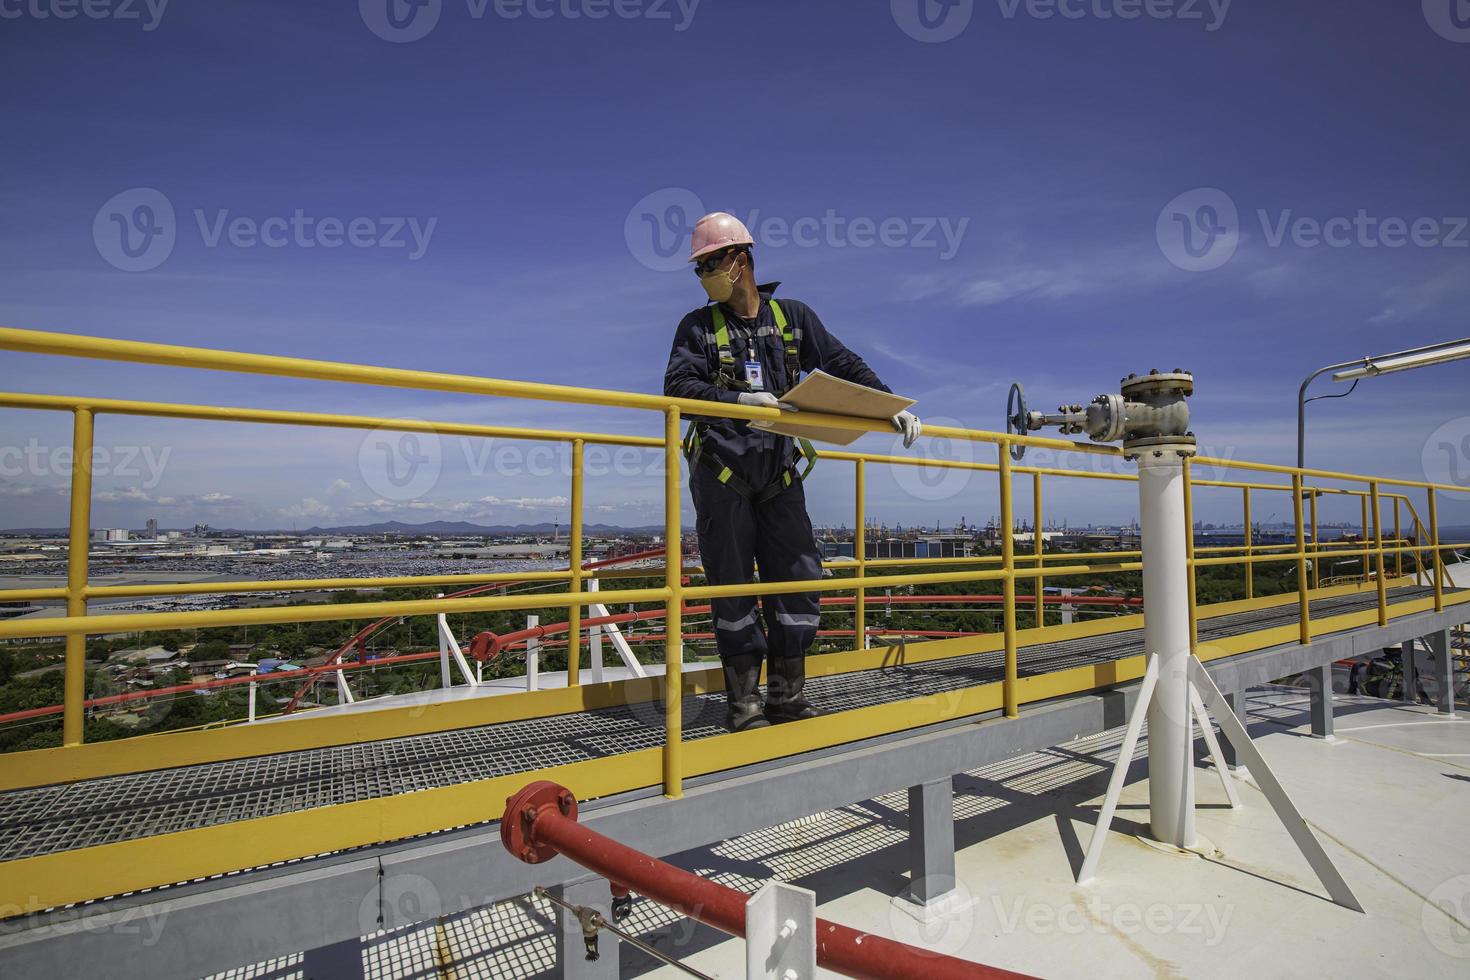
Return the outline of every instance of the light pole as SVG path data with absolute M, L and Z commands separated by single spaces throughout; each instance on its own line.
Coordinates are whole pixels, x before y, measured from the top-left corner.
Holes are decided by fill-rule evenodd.
M 1364 358 L 1320 368 L 1307 376 L 1300 387 L 1297 424 L 1297 468 L 1304 468 L 1305 403 L 1320 398 L 1339 398 L 1351 393 L 1362 378 L 1404 371 L 1452 361 L 1470 358 L 1470 337 L 1396 353 Z M 1333 381 L 1353 380 L 1353 384 L 1347 391 L 1337 394 L 1306 397 L 1307 389 L 1315 379 L 1328 372 L 1334 372 Z

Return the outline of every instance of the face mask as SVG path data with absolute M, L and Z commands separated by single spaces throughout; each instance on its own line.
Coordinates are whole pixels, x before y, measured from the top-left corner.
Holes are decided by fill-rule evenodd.
M 732 294 L 735 285 L 743 274 L 743 270 L 732 276 L 730 271 L 717 271 L 705 277 L 701 277 L 700 282 L 711 299 L 716 302 L 726 302 Z M 733 265 L 738 265 L 738 261 Z

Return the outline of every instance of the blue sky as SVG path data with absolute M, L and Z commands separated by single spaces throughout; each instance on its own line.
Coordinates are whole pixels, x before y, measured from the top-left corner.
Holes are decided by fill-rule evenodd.
M 438 0 L 317 3 L 102 3 L 66 20 L 56 0 L 0 0 L 6 177 L 0 191 L 0 322 L 8 326 L 651 392 L 658 391 L 674 325 L 702 296 L 677 256 L 664 260 L 698 207 L 754 214 L 760 273 L 807 303 L 927 419 L 996 429 L 1013 379 L 1042 407 L 1091 398 L 1131 371 L 1182 367 L 1198 373 L 1194 430 L 1214 455 L 1289 463 L 1297 383 L 1319 365 L 1470 334 L 1470 137 L 1463 111 L 1470 74 L 1470 6 L 1462 0 L 1332 3 L 985 0 L 760 0 Z M 498 524 L 565 519 L 566 477 L 561 459 L 451 439 L 415 444 L 360 433 L 102 418 L 95 524 L 278 527 L 448 518 Z M 655 434 L 654 415 L 0 353 L 4 389 Z M 1311 406 L 1310 463 L 1470 485 L 1470 362 L 1365 382 L 1351 398 Z M 66 419 L 0 410 L 0 527 L 64 524 Z M 938 483 L 874 474 L 869 514 L 901 524 L 984 520 L 998 510 L 993 478 Z M 611 460 L 587 485 L 589 521 L 657 523 L 661 478 L 647 459 Z M 1048 489 L 1048 513 L 1082 522 L 1128 520 L 1137 510 L 1127 489 L 1063 481 Z M 851 522 L 851 468 L 830 462 L 815 472 L 808 492 L 817 522 Z M 384 480 L 398 451 L 430 468 L 433 479 Z M 1238 500 L 1204 493 L 1201 517 L 1228 520 Z M 875 435 L 859 445 L 889 453 L 895 442 Z M 932 444 L 921 451 L 953 457 L 967 448 Z M 1446 505 L 1446 517 L 1470 522 L 1470 507 Z

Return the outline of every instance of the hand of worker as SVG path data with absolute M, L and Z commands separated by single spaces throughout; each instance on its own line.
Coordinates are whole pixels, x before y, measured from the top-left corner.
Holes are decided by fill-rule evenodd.
M 779 401 L 775 396 L 768 392 L 747 392 L 739 394 L 738 399 L 739 404 L 749 407 L 774 408 L 784 411 L 793 412 L 798 410 L 793 406 Z
M 901 432 L 903 437 L 903 447 L 910 448 L 922 432 L 922 424 L 919 418 L 909 411 L 904 411 L 891 418 L 892 423 L 897 431 Z

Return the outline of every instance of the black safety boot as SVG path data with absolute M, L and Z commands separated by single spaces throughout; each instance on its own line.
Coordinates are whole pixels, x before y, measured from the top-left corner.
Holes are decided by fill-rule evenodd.
M 744 654 L 722 659 L 728 703 L 726 724 L 730 731 L 737 732 L 749 729 L 768 727 L 770 723 L 764 715 L 758 687 L 761 663 L 761 658 L 753 654 Z
M 765 707 L 765 718 L 773 724 L 819 717 L 821 712 L 802 697 L 805 679 L 805 656 L 772 657 L 768 664 L 767 700 Z

